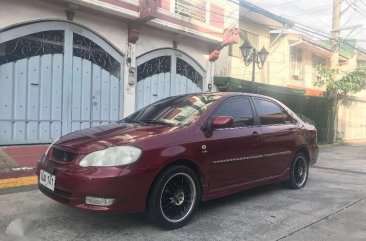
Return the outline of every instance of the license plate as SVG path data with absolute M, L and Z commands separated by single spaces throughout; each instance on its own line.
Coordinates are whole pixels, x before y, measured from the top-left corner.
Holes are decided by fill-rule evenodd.
M 39 180 L 40 184 L 41 184 L 47 188 L 53 191 L 54 191 L 55 186 L 55 182 L 56 178 L 55 175 L 53 175 L 43 170 L 40 170 L 40 175 Z

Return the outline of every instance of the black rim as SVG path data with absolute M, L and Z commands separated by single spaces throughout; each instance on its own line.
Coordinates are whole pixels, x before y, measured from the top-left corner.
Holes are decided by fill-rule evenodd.
M 301 186 L 305 183 L 307 175 L 307 164 L 306 160 L 302 157 L 299 157 L 296 161 L 294 167 L 294 179 L 297 186 Z
M 192 178 L 188 175 L 184 173 L 177 173 L 168 179 L 163 188 L 160 201 L 160 207 L 163 215 L 168 221 L 173 222 L 177 222 L 181 221 L 187 217 L 192 210 L 195 202 L 196 190 L 194 182 Z

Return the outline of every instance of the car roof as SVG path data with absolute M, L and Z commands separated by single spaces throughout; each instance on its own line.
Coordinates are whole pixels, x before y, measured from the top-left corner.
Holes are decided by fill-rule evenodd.
M 279 101 L 271 97 L 263 95 L 251 93 L 241 92 L 202 92 L 200 93 L 196 93 L 184 94 L 188 96 L 192 95 L 211 95 L 228 96 L 244 96 L 257 97 L 264 98 L 277 101 L 278 103 Z

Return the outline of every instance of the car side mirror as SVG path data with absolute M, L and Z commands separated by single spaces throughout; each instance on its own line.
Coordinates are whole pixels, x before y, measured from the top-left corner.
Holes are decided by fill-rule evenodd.
M 211 128 L 213 129 L 228 128 L 233 126 L 234 118 L 230 116 L 217 116 L 215 117 L 214 117 L 211 123 Z

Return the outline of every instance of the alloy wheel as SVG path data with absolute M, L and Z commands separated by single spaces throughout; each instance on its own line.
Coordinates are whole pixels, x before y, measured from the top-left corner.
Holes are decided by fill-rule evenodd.
M 170 222 L 175 223 L 179 222 L 185 219 L 192 211 L 195 204 L 196 196 L 196 188 L 193 180 L 190 176 L 185 173 L 177 173 L 169 178 L 166 182 L 161 193 L 160 202 L 160 206 L 161 212 L 165 219 Z
M 307 178 L 307 161 L 301 156 L 299 156 L 296 160 L 294 167 L 294 180 L 297 186 L 303 186 Z

